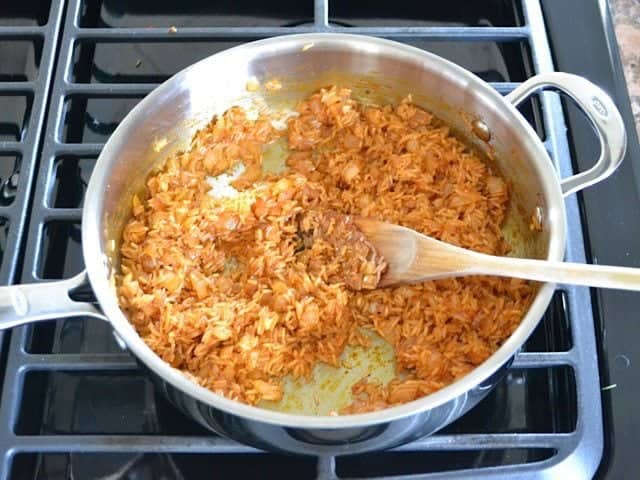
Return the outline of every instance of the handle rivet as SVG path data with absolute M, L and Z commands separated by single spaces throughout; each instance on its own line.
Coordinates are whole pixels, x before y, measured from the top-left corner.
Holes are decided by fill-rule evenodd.
M 484 142 L 489 142 L 491 138 L 491 130 L 482 120 L 476 119 L 471 124 L 473 134 L 479 139 Z

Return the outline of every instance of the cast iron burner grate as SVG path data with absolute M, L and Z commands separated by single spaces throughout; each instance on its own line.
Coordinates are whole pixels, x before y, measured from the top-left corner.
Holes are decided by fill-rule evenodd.
M 259 452 L 207 432 L 175 410 L 152 388 L 131 357 L 116 344 L 108 325 L 88 319 L 67 319 L 14 329 L 5 348 L 6 363 L 0 408 L 1 479 L 118 478 L 191 479 L 207 474 L 238 478 L 400 478 L 404 479 L 463 478 L 541 478 L 564 471 L 573 477 L 593 475 L 602 455 L 603 437 L 593 318 L 588 290 L 565 286 L 557 292 L 543 322 L 515 360 L 505 380 L 472 411 L 437 434 L 389 452 L 348 457 L 290 457 Z M 39 60 L 38 74 L 0 70 L 0 103 L 6 93 L 28 97 L 28 117 L 20 127 L 0 108 L 0 160 L 6 155 L 22 157 L 14 200 L 4 205 L 5 192 L 13 193 L 13 170 L 0 161 L 0 217 L 9 225 L 0 281 L 13 281 L 31 182 L 34 186 L 28 230 L 25 235 L 21 282 L 69 277 L 83 269 L 79 228 L 85 188 L 94 163 L 105 140 L 130 109 L 155 86 L 186 65 L 225 48 L 259 38 L 283 34 L 325 31 L 369 34 L 399 40 L 434 52 L 467 67 L 505 94 L 532 74 L 554 70 L 539 0 L 469 2 L 454 0 L 424 7 L 417 1 L 308 0 L 280 2 L 276 11 L 255 0 L 240 0 L 224 5 L 218 2 L 97 1 L 69 0 L 7 12 L 0 6 L 0 48 L 17 39 L 31 42 Z M 562 176 L 572 172 L 561 101 L 554 93 L 544 93 L 523 106 L 523 111 L 544 141 Z M 567 258 L 573 262 L 586 259 L 576 196 L 566 199 L 569 222 Z M 44 13 L 19 26 L 6 25 L 4 18 L 38 10 Z M 48 114 L 44 125 L 45 101 L 49 93 Z
M 7 2 L 0 5 L 0 95 L 0 281 L 4 284 L 13 281 L 19 266 L 18 246 L 23 235 L 32 181 L 36 171 L 38 146 L 44 124 L 46 103 L 52 81 L 54 63 L 62 12 L 62 5 L 39 5 L 36 1 L 26 0 L 22 2 Z

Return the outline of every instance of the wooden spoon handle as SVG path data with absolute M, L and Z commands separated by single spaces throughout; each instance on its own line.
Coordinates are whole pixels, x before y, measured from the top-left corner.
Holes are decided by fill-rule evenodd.
M 379 283 L 380 287 L 419 282 L 442 278 L 472 275 L 491 275 L 524 279 L 545 282 L 571 284 L 607 288 L 640 291 L 640 268 L 632 268 L 570 263 L 496 256 L 488 255 L 465 249 L 431 238 L 404 227 L 369 219 L 358 218 L 356 221 L 358 226 L 388 263 L 388 269 Z
M 640 291 L 640 268 L 633 268 L 597 265 L 556 262 L 506 257 L 498 257 L 479 255 L 483 259 L 466 271 L 472 273 L 512 277 L 545 282 L 573 284 L 596 287 Z

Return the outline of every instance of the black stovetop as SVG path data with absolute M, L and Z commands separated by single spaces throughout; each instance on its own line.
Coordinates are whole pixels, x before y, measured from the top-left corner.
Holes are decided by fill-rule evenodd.
M 596 3 L 579 0 L 500 0 L 439 2 L 426 8 L 421 1 L 283 1 L 277 7 L 255 0 L 238 0 L 230 3 L 103 0 L 31 1 L 0 5 L 0 57 L 18 60 L 0 64 L 0 216 L 2 257 L 0 280 L 5 283 L 67 278 L 83 268 L 79 222 L 84 190 L 101 146 L 131 107 L 158 83 L 194 61 L 231 46 L 264 36 L 315 30 L 322 7 L 328 5 L 329 28 L 389 36 L 454 60 L 505 92 L 539 70 L 540 44 L 531 44 L 524 5 L 541 5 L 556 69 L 585 75 L 615 96 L 629 127 L 631 144 L 623 167 L 610 179 L 578 196 L 580 209 L 570 223 L 577 238 L 584 234 L 589 261 L 625 265 L 640 265 L 640 220 L 636 214 L 640 182 L 636 172 L 640 157 L 610 23 Z M 0 450 L 4 456 L 0 478 L 192 479 L 207 474 L 224 478 L 313 478 L 318 476 L 318 459 L 260 453 L 213 435 L 179 413 L 157 392 L 115 340 L 108 325 L 88 319 L 64 319 L 15 330 L 3 336 L 3 382 L 0 410 Z M 640 433 L 635 405 L 640 399 L 640 387 L 635 383 L 640 325 L 631 315 L 640 308 L 640 295 L 593 290 L 592 296 L 577 296 L 589 305 L 576 304 L 576 290 L 564 289 L 558 291 L 540 327 L 526 345 L 524 358 L 480 405 L 440 433 L 438 438 L 464 442 L 432 449 L 415 444 L 392 452 L 335 458 L 335 478 L 364 478 L 411 474 L 422 478 L 461 477 L 460 469 L 470 478 L 533 478 L 554 474 L 550 466 L 560 465 L 580 479 L 582 465 L 597 465 L 598 445 L 605 443 L 599 474 L 604 478 L 623 478 L 632 465 Z M 595 330 L 599 354 L 600 379 L 586 378 L 564 364 L 527 365 L 525 353 L 568 352 L 580 341 L 571 332 Z M 584 170 L 596 156 L 597 146 L 590 128 L 571 106 L 564 105 L 573 166 Z M 584 389 L 575 381 L 591 383 L 597 406 L 604 412 L 604 437 L 576 439 L 576 447 L 567 451 L 554 448 L 575 435 L 578 422 L 599 421 L 599 415 L 581 410 Z M 542 137 L 550 134 L 538 97 L 524 105 L 523 112 Z M 571 454 L 570 460 L 559 458 L 558 452 Z M 464 443 L 465 438 L 477 438 L 477 444 Z

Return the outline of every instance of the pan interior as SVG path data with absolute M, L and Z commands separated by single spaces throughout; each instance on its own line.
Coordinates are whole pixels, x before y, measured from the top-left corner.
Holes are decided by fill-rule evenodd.
M 144 181 L 150 172 L 177 151 L 186 149 L 194 132 L 215 114 L 219 114 L 233 105 L 239 105 L 247 109 L 269 109 L 275 111 L 292 108 L 296 103 L 321 87 L 334 84 L 349 87 L 353 90 L 353 96 L 358 102 L 376 104 L 397 103 L 408 94 L 412 94 L 414 103 L 430 111 L 453 127 L 459 136 L 482 153 L 486 160 L 501 172 L 510 185 L 511 201 L 503 232 L 513 248 L 511 255 L 532 258 L 546 257 L 549 233 L 543 217 L 541 233 L 532 233 L 529 229 L 529 219 L 537 207 L 544 209 L 539 192 L 535 187 L 535 178 L 526 178 L 527 163 L 524 155 L 501 128 L 505 128 L 476 112 L 470 113 L 462 108 L 430 95 L 404 79 L 388 77 L 383 82 L 378 75 L 370 76 L 337 72 L 326 72 L 315 76 L 313 81 L 302 81 L 298 78 L 277 77 L 284 87 L 278 92 L 270 92 L 260 89 L 255 92 L 244 92 L 233 99 L 213 108 L 205 108 L 196 115 L 164 131 L 156 131 L 150 141 L 145 155 L 146 163 L 133 181 L 129 181 L 107 222 L 108 251 L 112 272 L 118 269 L 118 254 L 121 231 L 129 215 L 131 196 L 144 190 Z M 342 365 L 338 368 L 322 365 L 317 365 L 311 378 L 301 380 L 285 379 L 285 398 L 278 403 L 262 402 L 261 407 L 291 413 L 313 415 L 328 415 L 351 403 L 351 385 L 365 377 L 385 384 L 396 375 L 393 348 L 373 332 L 366 332 L 372 339 L 371 348 L 348 347 L 342 357 Z M 287 153 L 286 144 L 280 142 L 265 151 L 265 168 L 271 171 L 282 171 Z M 470 118 L 483 118 L 492 131 L 491 142 L 480 141 L 471 133 Z M 259 82 L 269 80 L 270 76 L 264 75 Z

